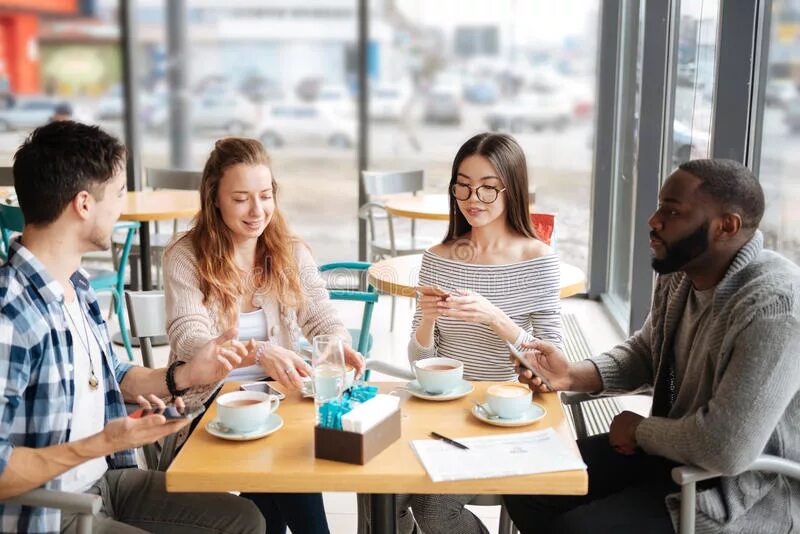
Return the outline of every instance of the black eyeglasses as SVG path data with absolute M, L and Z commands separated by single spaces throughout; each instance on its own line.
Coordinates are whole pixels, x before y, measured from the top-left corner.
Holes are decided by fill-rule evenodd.
M 474 188 L 466 184 L 458 183 L 454 183 L 450 189 L 451 196 L 457 200 L 461 201 L 465 201 L 469 199 L 474 191 L 478 200 L 485 204 L 489 204 L 496 201 L 500 193 L 506 191 L 506 188 L 500 189 L 492 186 L 484 185 Z

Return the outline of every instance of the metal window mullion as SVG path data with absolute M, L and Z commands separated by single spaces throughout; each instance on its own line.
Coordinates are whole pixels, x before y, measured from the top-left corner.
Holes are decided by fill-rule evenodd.
M 611 224 L 612 186 L 614 173 L 615 131 L 615 117 L 618 110 L 617 101 L 617 74 L 619 59 L 619 42 L 622 0 L 602 0 L 597 60 L 596 102 L 598 102 L 594 136 L 594 154 L 591 209 L 590 217 L 591 223 L 589 250 L 589 298 L 596 298 L 607 291 L 607 284 L 611 243 Z
M 760 172 L 763 126 L 763 118 L 765 99 L 765 88 L 768 82 L 769 53 L 771 38 L 772 10 L 772 0 L 760 0 L 758 10 L 754 48 L 753 89 L 753 97 L 750 113 L 750 124 L 746 164 L 758 177 Z
M 733 159 L 744 164 L 748 164 L 748 149 L 751 138 L 751 123 L 753 108 L 757 107 L 754 90 L 754 80 L 758 78 L 756 71 L 756 44 L 760 36 L 759 14 L 763 0 L 738 0 L 734 2 L 720 2 L 719 17 L 716 50 L 716 71 L 712 121 L 711 150 L 711 157 Z
M 363 171 L 368 169 L 369 161 L 368 145 L 369 127 L 368 117 L 369 89 L 367 71 L 368 52 L 367 48 L 369 36 L 369 0 L 358 0 L 358 19 L 357 23 L 358 39 L 358 99 L 357 103 L 358 109 L 358 131 L 359 135 L 357 147 L 358 177 L 358 207 L 363 206 L 368 200 L 361 176 Z M 367 261 L 366 222 L 362 219 L 358 219 L 358 257 L 360 261 Z
M 135 14 L 136 0 L 120 0 L 119 11 L 119 20 L 121 35 L 121 47 L 123 83 L 124 121 L 124 133 L 127 152 L 127 188 L 132 191 L 141 190 L 140 128 L 136 119 L 139 113 L 137 85 L 138 75 L 137 55 L 135 51 L 137 36 L 137 26 Z
M 672 125 L 668 122 L 671 111 L 670 99 L 673 93 L 669 87 L 672 57 L 675 49 L 674 42 L 679 15 L 678 3 L 672 0 L 660 2 L 645 2 L 643 57 L 642 63 L 641 96 L 639 108 L 639 142 L 637 157 L 634 202 L 630 313 L 628 331 L 632 332 L 640 328 L 649 312 L 654 280 L 654 275 L 650 268 L 649 231 L 648 218 L 656 210 L 659 187 L 665 173 L 664 158 L 665 135 L 672 132 Z

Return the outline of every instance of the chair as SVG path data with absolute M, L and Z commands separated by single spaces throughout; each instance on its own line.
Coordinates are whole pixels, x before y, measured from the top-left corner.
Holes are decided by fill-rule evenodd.
M 115 270 L 89 268 L 85 269 L 89 275 L 90 286 L 97 292 L 108 291 L 112 293 L 113 299 L 113 308 L 118 318 L 122 338 L 129 360 L 133 360 L 132 348 L 125 323 L 125 315 L 123 305 L 123 295 L 125 279 L 125 270 L 134 236 L 139 226 L 139 222 L 121 221 L 114 224 L 114 232 L 125 231 L 126 235 L 119 264 Z M 24 225 L 24 219 L 21 209 L 17 206 L 0 204 L 0 228 L 2 228 L 2 239 L 4 250 L 8 250 L 11 234 L 15 232 L 22 232 Z
M 139 339 L 144 367 L 154 368 L 152 349 L 153 338 L 166 335 L 166 322 L 165 299 L 163 291 L 125 291 L 125 299 L 129 315 L 131 335 Z M 177 443 L 177 433 L 165 437 L 163 443 L 148 444 L 142 447 L 146 464 L 149 469 L 165 471 L 173 460 Z
M 353 301 L 363 302 L 364 306 L 360 329 L 349 329 L 352 339 L 352 343 L 361 354 L 368 358 L 373 344 L 373 338 L 370 332 L 371 323 L 374 305 L 378 300 L 378 295 L 375 289 L 371 284 L 361 281 L 361 276 L 365 276 L 371 264 L 366 262 L 335 262 L 320 265 L 319 269 L 321 273 L 327 273 L 329 292 L 329 296 L 332 300 Z M 337 280 L 338 276 L 344 274 L 348 280 L 352 280 L 353 272 L 359 273 L 359 284 L 342 284 Z M 365 375 L 365 380 L 369 377 Z
M 551 247 L 554 252 L 556 249 L 556 241 L 557 237 L 556 232 L 556 215 L 547 213 L 531 213 L 530 216 L 532 225 L 536 233 L 543 242 Z
M 125 269 L 128 263 L 133 241 L 140 224 L 134 221 L 119 221 L 114 226 L 114 232 L 125 232 L 125 238 L 123 242 L 122 252 L 115 270 L 91 268 L 86 268 L 91 286 L 96 292 L 108 291 L 112 293 L 114 310 L 117 315 L 120 328 L 120 332 L 129 360 L 133 360 L 132 346 L 125 321 L 125 313 L 123 303 L 123 297 L 125 282 Z
M 384 172 L 370 171 L 362 171 L 362 182 L 366 193 L 371 199 L 359 208 L 359 218 L 367 220 L 368 225 L 370 252 L 370 258 L 374 261 L 388 257 L 421 253 L 437 243 L 436 239 L 416 236 L 415 220 L 411 219 L 411 232 L 409 238 L 402 238 L 395 235 L 393 217 L 386 210 L 383 204 L 374 197 L 403 193 L 411 193 L 415 195 L 424 188 L 424 173 L 421 169 L 413 171 Z M 386 219 L 388 227 L 388 238 L 383 238 L 376 233 L 375 220 Z M 395 312 L 396 296 L 391 296 L 392 302 L 390 325 L 390 331 L 393 330 Z
M 696 483 L 702 481 L 720 476 L 719 473 L 709 472 L 697 467 L 685 465 L 673 468 L 671 473 L 674 481 L 681 486 L 681 506 L 680 511 L 679 534 L 694 534 L 695 530 L 696 500 Z M 800 480 L 800 463 L 770 455 L 761 455 L 744 471 L 761 471 L 779 474 Z
M 49 508 L 55 508 L 60 510 L 78 514 L 76 534 L 91 534 L 93 518 L 102 509 L 102 498 L 98 495 L 51 490 L 39 488 L 27 492 L 15 497 L 3 500 L 5 503 L 26 506 Z
M 202 173 L 198 171 L 148 168 L 145 171 L 148 186 L 154 189 L 199 190 L 202 177 Z M 156 287 L 161 286 L 161 260 L 164 250 L 178 230 L 178 220 L 174 218 L 172 233 L 159 233 L 159 221 L 154 221 L 154 233 L 150 237 L 151 243 L 152 263 L 156 268 Z M 138 235 L 134 241 L 131 253 L 131 265 L 138 265 L 139 251 Z M 125 245 L 121 240 L 113 240 L 112 253 L 116 256 L 118 247 Z M 132 268 L 132 286 L 138 286 L 138 271 Z

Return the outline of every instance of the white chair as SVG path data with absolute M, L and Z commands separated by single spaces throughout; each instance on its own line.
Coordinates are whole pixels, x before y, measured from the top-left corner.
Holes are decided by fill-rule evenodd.
M 424 188 L 424 172 L 420 170 L 408 171 L 383 172 L 371 171 L 362 171 L 362 182 L 366 193 L 369 197 L 369 201 L 359 208 L 359 218 L 367 220 L 368 228 L 371 261 L 377 261 L 384 258 L 421 253 L 440 241 L 433 238 L 416 236 L 416 227 L 414 219 L 411 220 L 411 231 L 409 237 L 402 237 L 395 234 L 393 217 L 386 210 L 384 205 L 377 197 L 396 194 L 407 193 L 416 194 Z M 377 220 L 385 220 L 387 224 L 387 237 L 376 232 L 376 224 Z M 390 332 L 393 330 L 395 313 L 396 297 L 392 295 L 391 302 Z
M 498 534 L 517 534 L 518 531 L 512 522 L 500 495 L 477 495 L 467 504 L 481 506 L 501 506 L 501 512 L 499 520 Z M 368 359 L 366 362 L 367 369 L 394 377 L 413 381 L 416 377 L 410 369 L 398 366 L 375 359 Z M 365 501 L 362 505 L 369 505 Z
M 166 323 L 165 300 L 163 291 L 125 291 L 125 297 L 130 323 L 131 336 L 138 338 L 142 353 L 143 365 L 149 368 L 154 368 L 152 349 L 153 338 L 166 336 Z M 174 457 L 177 440 L 177 434 L 173 434 L 166 437 L 160 445 L 158 442 L 143 446 L 145 461 L 149 469 L 165 471 Z
M 694 534 L 695 530 L 696 502 L 696 483 L 705 480 L 718 477 L 719 473 L 710 472 L 693 466 L 681 466 L 672 469 L 672 478 L 681 488 L 681 504 L 679 530 L 679 534 Z M 795 479 L 800 480 L 800 463 L 770 455 L 761 455 L 744 471 L 760 471 L 779 474 Z
M 198 171 L 169 169 L 146 168 L 145 173 L 148 186 L 154 189 L 199 190 L 202 177 L 202 173 Z M 159 229 L 159 221 L 154 221 L 153 228 L 154 233 L 150 236 L 152 260 L 152 265 L 156 266 L 156 287 L 161 287 L 161 260 L 165 248 L 178 231 L 178 219 L 174 219 L 172 233 L 161 233 Z M 138 237 L 137 235 L 130 253 L 131 277 L 131 287 L 138 287 L 138 272 L 134 267 L 140 264 L 138 260 L 140 254 Z M 116 259 L 117 248 L 122 245 L 116 237 L 112 240 L 112 253 Z
M 102 506 L 102 498 L 98 495 L 50 490 L 38 488 L 13 498 L 5 499 L 5 503 L 25 506 L 49 508 L 55 508 L 65 512 L 78 513 L 76 534 L 91 534 L 93 517 L 99 512 Z

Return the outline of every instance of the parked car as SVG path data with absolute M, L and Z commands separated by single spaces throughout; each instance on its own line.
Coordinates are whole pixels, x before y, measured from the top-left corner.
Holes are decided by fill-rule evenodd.
M 258 75 L 250 75 L 242 80 L 238 88 L 239 92 L 251 101 L 255 103 L 259 103 L 267 101 L 275 101 L 284 99 L 284 93 L 280 86 L 275 80 Z
M 410 96 L 410 91 L 396 86 L 383 85 L 370 88 L 369 103 L 369 112 L 371 119 L 379 121 L 396 121 L 401 119 L 404 107 L 407 103 Z
M 789 104 L 797 99 L 798 95 L 798 89 L 793 80 L 785 79 L 768 80 L 765 90 L 765 102 L 767 106 L 777 107 L 784 109 L 788 109 Z
M 786 108 L 784 119 L 784 121 L 792 134 L 800 134 L 800 97 L 796 97 Z
M 549 128 L 561 131 L 570 123 L 573 115 L 573 105 L 571 97 L 559 91 L 552 90 L 534 92 L 530 91 L 521 94 L 515 99 L 500 103 L 492 108 L 485 117 L 488 128 L 493 131 L 507 131 L 518 133 L 531 129 L 537 131 Z
M 58 99 L 47 97 L 15 97 L 15 101 L 13 106 L 6 109 L 0 110 L 0 131 L 23 130 L 31 129 L 46 124 L 59 108 L 70 107 L 68 102 Z
M 288 102 L 275 104 L 267 108 L 263 120 L 257 127 L 257 136 L 267 148 L 273 148 L 295 143 L 322 144 L 337 148 L 350 148 L 355 144 L 356 134 L 356 124 L 352 117 L 344 116 L 313 103 L 299 102 Z
M 461 122 L 461 105 L 460 89 L 452 86 L 434 86 L 426 96 L 424 106 L 424 121 L 429 123 L 459 125 Z
M 251 103 L 241 96 L 228 94 L 224 95 L 207 94 L 191 100 L 191 124 L 194 129 L 224 131 L 231 135 L 243 135 L 254 128 L 256 121 L 256 109 Z M 165 131 L 168 121 L 169 115 L 166 98 L 159 100 L 152 105 L 145 114 L 145 120 L 148 128 L 158 131 Z
M 97 104 L 97 120 L 121 120 L 124 115 L 124 111 L 123 90 L 121 84 L 115 84 L 100 98 Z
M 466 83 L 463 88 L 463 93 L 464 99 L 471 103 L 487 105 L 495 104 L 498 98 L 499 90 L 498 85 L 491 81 L 473 81 L 475 82 Z
M 673 165 L 676 166 L 688 160 L 706 157 L 710 139 L 708 134 L 697 130 L 693 130 L 682 122 L 675 120 L 673 124 L 673 135 L 672 156 Z

